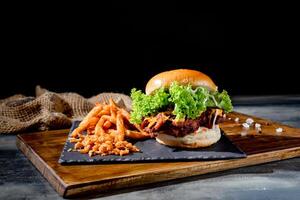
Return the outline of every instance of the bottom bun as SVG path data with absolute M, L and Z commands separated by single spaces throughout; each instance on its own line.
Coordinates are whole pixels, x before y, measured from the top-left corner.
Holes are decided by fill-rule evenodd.
M 201 126 L 197 132 L 198 133 L 192 133 L 187 135 L 183 137 L 176 137 L 169 135 L 162 133 L 164 132 L 159 132 L 156 138 L 156 141 L 160 143 L 165 145 L 174 147 L 191 148 L 198 148 L 207 147 L 217 142 L 221 137 L 221 132 L 218 126 L 217 126 L 213 129 L 207 129 L 206 127 L 206 131 L 202 131 L 201 132 L 202 128 Z

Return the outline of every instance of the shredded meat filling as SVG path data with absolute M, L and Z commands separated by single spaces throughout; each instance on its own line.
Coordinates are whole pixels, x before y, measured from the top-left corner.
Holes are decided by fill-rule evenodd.
M 172 112 L 162 112 L 152 117 L 145 117 L 141 125 L 141 128 L 145 131 L 149 133 L 154 133 L 156 132 L 163 131 L 167 134 L 177 137 L 183 137 L 193 132 L 197 131 L 200 126 L 210 128 L 208 129 L 212 128 L 215 115 L 216 114 L 217 114 L 216 123 L 217 124 L 223 121 L 222 111 L 218 109 L 209 109 L 207 110 L 201 114 L 201 116 L 195 119 L 175 120 L 175 116 L 170 113 Z

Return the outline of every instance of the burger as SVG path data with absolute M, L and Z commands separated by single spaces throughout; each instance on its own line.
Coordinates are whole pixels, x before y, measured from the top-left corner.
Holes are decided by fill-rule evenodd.
M 224 118 L 226 113 L 231 112 L 233 108 L 230 97 L 226 91 L 219 92 L 217 87 L 209 76 L 199 71 L 187 69 L 178 69 L 160 73 L 151 78 L 148 82 L 145 89 L 145 93 L 134 88 L 131 92 L 132 104 L 132 110 L 130 119 L 131 123 L 137 124 L 146 132 L 154 136 L 159 143 L 172 147 L 191 148 L 198 148 L 210 146 L 218 141 L 222 135 L 218 125 Z

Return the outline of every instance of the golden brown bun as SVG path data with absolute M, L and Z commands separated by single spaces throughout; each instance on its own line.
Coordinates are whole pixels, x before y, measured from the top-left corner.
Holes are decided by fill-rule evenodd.
M 147 85 L 145 90 L 147 95 L 151 94 L 154 91 L 162 87 L 169 88 L 172 82 L 176 81 L 177 82 L 182 85 L 186 85 L 190 84 L 193 87 L 197 87 L 202 86 L 207 88 L 212 91 L 216 91 L 217 87 L 211 79 L 210 77 L 203 73 L 195 70 L 183 69 L 176 69 L 178 70 L 173 70 L 160 73 L 156 75 L 148 81 Z
M 217 142 L 221 137 L 220 129 L 217 125 L 215 129 L 209 129 L 205 132 L 197 133 L 199 135 L 197 136 L 193 133 L 190 134 L 184 137 L 176 137 L 166 134 L 162 132 L 158 133 L 157 138 L 156 136 L 156 141 L 164 145 L 171 146 L 171 147 L 192 148 L 200 148 L 207 147 Z

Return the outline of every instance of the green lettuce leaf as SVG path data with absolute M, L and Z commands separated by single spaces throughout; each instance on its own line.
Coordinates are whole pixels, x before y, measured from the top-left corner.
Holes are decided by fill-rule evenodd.
M 135 88 L 131 90 L 132 106 L 131 118 L 131 122 L 136 123 L 141 123 L 142 118 L 151 114 L 157 113 L 158 111 L 168 105 L 170 103 L 168 102 L 169 94 L 165 92 L 163 88 L 158 89 L 153 95 L 148 95 L 144 94 L 141 90 L 136 90 Z
M 201 112 L 206 110 L 206 106 L 205 104 L 206 100 L 208 97 L 208 92 L 206 89 L 202 88 L 198 88 L 194 91 L 191 86 L 186 86 L 176 84 L 178 83 L 173 83 L 175 84 L 172 84 L 169 90 L 170 96 L 169 101 L 173 103 L 174 105 L 174 109 L 172 113 L 176 115 L 176 119 L 182 119 L 186 117 L 194 119 L 198 117 L 201 113 Z
M 230 97 L 227 92 L 228 91 L 223 90 L 221 93 L 215 92 L 215 94 L 213 95 L 217 103 L 216 107 L 218 107 L 222 109 L 226 112 L 231 112 L 233 109 L 232 103 Z
M 171 84 L 168 91 L 163 88 L 157 90 L 151 95 L 145 95 L 141 90 L 132 89 L 131 94 L 132 102 L 131 123 L 141 123 L 142 118 L 150 115 L 155 114 L 167 107 L 173 107 L 173 114 L 176 115 L 176 119 L 180 119 L 189 118 L 194 119 L 200 116 L 202 112 L 206 110 L 208 106 L 209 107 L 217 107 L 222 109 L 226 112 L 231 112 L 233 108 L 232 105 L 231 100 L 227 92 L 224 89 L 221 93 L 217 92 L 210 92 L 207 88 L 201 87 L 194 89 L 189 85 L 188 86 L 180 85 L 175 82 Z

